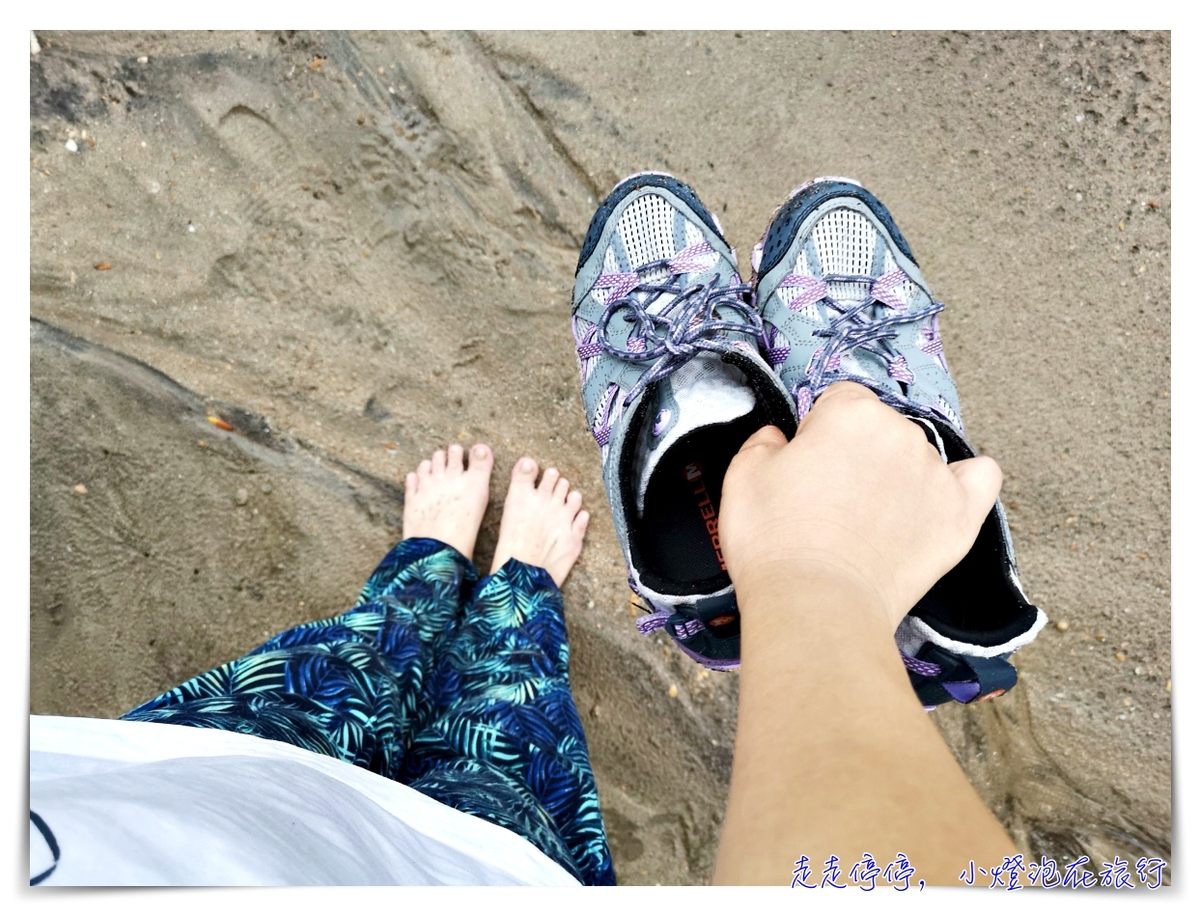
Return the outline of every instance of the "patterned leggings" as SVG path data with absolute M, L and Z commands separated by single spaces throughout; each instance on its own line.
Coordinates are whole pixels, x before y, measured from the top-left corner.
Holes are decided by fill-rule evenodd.
M 568 652 L 561 592 L 546 571 L 514 560 L 481 581 L 471 561 L 439 540 L 415 538 L 396 544 L 370 577 L 355 608 L 339 616 L 304 624 L 280 633 L 245 656 L 200 675 L 125 714 L 122 718 L 249 733 L 335 757 L 401 782 L 449 806 L 500 825 L 523 836 L 587 885 L 616 883 L 583 731 L 568 684 Z

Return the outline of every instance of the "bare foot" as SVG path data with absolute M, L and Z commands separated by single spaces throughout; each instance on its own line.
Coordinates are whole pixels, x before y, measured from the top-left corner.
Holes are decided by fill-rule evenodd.
M 431 459 L 420 462 L 417 471 L 406 475 L 406 495 L 403 516 L 403 538 L 420 537 L 437 539 L 455 548 L 467 558 L 472 557 L 478 531 L 487 505 L 493 458 L 491 448 L 478 442 L 471 450 L 469 467 L 464 470 L 464 452 L 460 445 L 451 445 L 447 451 L 436 450 Z
M 539 485 L 534 486 L 538 471 L 537 463 L 531 458 L 523 456 L 514 466 L 503 512 L 496 551 L 491 571 L 496 572 L 511 558 L 546 569 L 558 586 L 562 585 L 580 554 L 590 514 L 581 510 L 582 498 L 553 467 L 546 470 Z

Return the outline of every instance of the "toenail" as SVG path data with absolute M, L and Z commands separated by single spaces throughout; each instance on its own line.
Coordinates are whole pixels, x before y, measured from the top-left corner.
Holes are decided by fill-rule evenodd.
M 530 458 L 524 458 L 519 461 L 520 466 L 519 469 L 523 472 L 532 472 L 535 468 L 535 462 Z
M 487 449 L 481 445 L 477 445 L 472 450 L 472 456 L 481 459 L 487 458 Z

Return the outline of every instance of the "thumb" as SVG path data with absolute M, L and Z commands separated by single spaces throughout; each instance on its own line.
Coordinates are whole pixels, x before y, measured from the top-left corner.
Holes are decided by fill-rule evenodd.
M 968 504 L 967 508 L 973 531 L 980 528 L 998 497 L 1003 480 L 1003 475 L 998 465 L 991 457 L 981 456 L 951 463 L 947 466 L 958 479 L 967 496 Z
M 735 481 L 741 473 L 746 472 L 768 458 L 788 443 L 783 433 L 776 426 L 764 426 L 758 430 L 745 441 L 731 462 L 726 475 L 726 486 L 732 477 Z
M 766 453 L 772 453 L 787 445 L 787 438 L 777 426 L 763 426 L 747 439 L 739 450 L 739 454 L 744 454 L 755 449 L 763 448 Z

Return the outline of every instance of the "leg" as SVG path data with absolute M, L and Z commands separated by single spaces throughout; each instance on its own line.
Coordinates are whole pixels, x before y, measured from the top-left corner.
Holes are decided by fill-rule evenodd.
M 579 553 L 587 520 L 578 497 L 555 471 L 548 470 L 536 488 L 537 466 L 525 458 L 514 469 L 497 551 L 498 570 L 476 586 L 466 613 L 452 642 L 438 659 L 429 688 L 436 716 L 414 739 L 405 770 L 409 783 L 434 797 L 517 831 L 560 862 L 564 848 L 575 872 L 588 884 L 612 883 L 615 879 L 584 735 L 569 687 L 567 641 L 560 585 Z M 494 805 L 494 793 L 482 800 L 462 791 L 462 785 L 473 777 L 480 777 L 511 798 L 509 805 Z
M 397 779 L 408 743 L 430 712 L 422 687 L 439 646 L 452 634 L 477 575 L 468 557 L 486 504 L 492 460 L 490 448 L 476 445 L 469 468 L 464 470 L 462 449 L 456 445 L 426 461 L 407 480 L 403 539 L 385 558 L 367 582 L 357 607 L 343 615 L 298 626 L 279 634 L 245 656 L 199 676 L 127 713 L 124 718 L 232 730 L 278 740 L 336 757 Z

